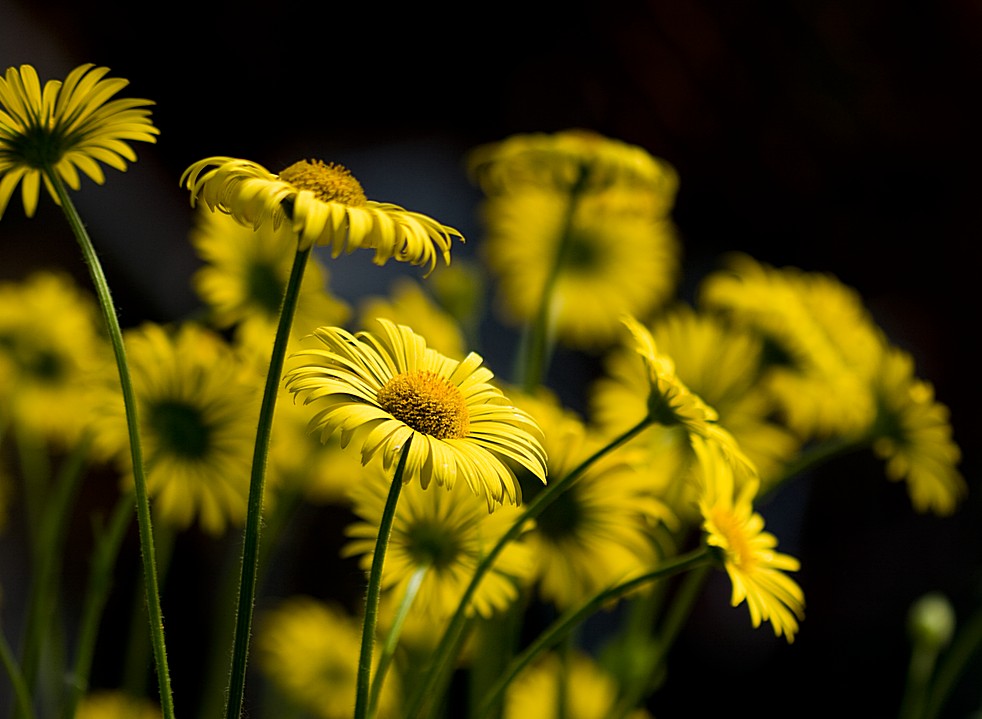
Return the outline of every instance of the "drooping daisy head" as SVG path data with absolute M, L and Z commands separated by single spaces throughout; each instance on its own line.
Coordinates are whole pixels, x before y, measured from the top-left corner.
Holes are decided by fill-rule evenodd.
M 497 303 L 504 320 L 511 323 L 526 323 L 537 314 L 552 273 L 556 273 L 550 289 L 550 324 L 558 341 L 577 348 L 596 349 L 612 344 L 621 328 L 621 314 L 647 315 L 664 303 L 674 291 L 679 274 L 679 245 L 672 221 L 660 214 L 657 196 L 617 186 L 572 197 L 552 188 L 531 188 L 518 193 L 490 197 L 481 208 L 487 232 L 481 248 L 489 269 L 497 281 Z
M 259 407 L 258 384 L 254 383 L 238 357 L 220 336 L 196 324 L 185 324 L 173 329 L 149 323 L 126 333 L 125 339 L 138 411 L 147 476 L 147 487 L 158 519 L 178 529 L 186 528 L 196 516 L 204 531 L 220 535 L 228 524 L 240 524 L 245 519 L 251 458 Z M 97 425 L 96 443 L 107 456 L 115 456 L 128 473 L 132 472 L 123 402 L 112 378 L 107 376 L 105 409 Z
M 125 172 L 127 161 L 134 162 L 136 157 L 129 143 L 135 141 L 154 142 L 159 132 L 150 122 L 149 99 L 110 99 L 129 84 L 127 80 L 105 77 L 109 68 L 85 64 L 73 69 L 64 80 L 49 80 L 42 86 L 34 66 L 9 67 L 0 79 L 0 218 L 19 183 L 20 183 L 25 214 L 30 217 L 36 210 L 42 178 L 52 198 L 59 202 L 48 173 L 53 173 L 72 189 L 80 189 L 80 171 L 99 185 L 105 178 L 100 162 Z
M 506 505 L 489 514 L 485 502 L 460 482 L 447 490 L 436 488 L 426 490 L 414 483 L 403 487 L 398 503 L 383 567 L 382 588 L 397 601 L 401 601 L 416 571 L 426 569 L 412 608 L 413 613 L 425 615 L 434 631 L 439 631 L 458 607 L 479 563 L 518 518 L 522 510 Z M 503 549 L 482 579 L 466 611 L 487 618 L 505 609 L 518 598 L 520 586 L 527 584 L 533 568 L 533 560 L 528 546 L 513 541 Z M 378 531 L 392 477 L 375 466 L 364 480 L 352 486 L 350 493 L 354 512 L 361 520 L 346 528 L 351 541 L 341 550 L 344 556 L 359 556 L 366 571 L 371 567 Z
M 262 356 L 267 359 L 276 329 L 284 293 L 291 272 L 296 241 L 286 225 L 276 229 L 269 223 L 254 229 L 240 224 L 227 215 L 201 210 L 195 214 L 195 224 L 190 234 L 190 241 L 204 263 L 191 278 L 194 288 L 211 310 L 211 321 L 220 329 L 233 327 L 242 346 L 260 348 Z M 321 324 L 344 324 L 351 313 L 346 303 L 330 293 L 327 287 L 328 271 L 315 257 L 308 261 L 300 291 L 296 315 L 292 326 L 295 339 L 304 336 Z
M 693 448 L 699 458 L 699 509 L 702 517 L 706 543 L 715 550 L 732 584 L 731 603 L 734 607 L 746 600 L 754 628 L 759 627 L 762 621 L 770 621 L 776 636 L 784 635 L 790 644 L 798 630 L 798 622 L 804 617 L 804 596 L 800 587 L 786 572 L 798 571 L 800 564 L 796 558 L 776 551 L 777 538 L 764 530 L 764 519 L 754 511 L 753 503 L 758 486 L 756 481 L 747 481 L 738 489 L 734 481 L 732 464 L 717 445 L 697 437 L 693 439 Z
M 350 719 L 354 711 L 357 679 L 357 666 L 361 642 L 360 622 L 340 607 L 303 596 L 296 596 L 282 601 L 258 616 L 256 639 L 257 664 L 289 702 L 321 719 Z M 378 719 L 397 717 L 399 676 L 393 667 L 387 674 L 379 698 Z
M 874 384 L 878 410 L 877 419 L 873 426 L 873 451 L 886 462 L 886 474 L 891 481 L 905 480 L 913 506 L 918 512 L 931 512 L 943 516 L 953 513 L 967 491 L 967 484 L 957 468 L 961 455 L 959 447 L 953 440 L 948 407 L 936 401 L 933 385 L 914 376 L 914 360 L 909 353 L 892 346 L 885 347 Z
M 353 443 L 359 448 L 365 464 L 378 455 L 387 471 L 393 468 L 410 437 L 404 482 L 417 481 L 424 490 L 433 481 L 449 489 L 462 480 L 477 495 L 486 498 L 489 510 L 501 503 L 519 504 L 522 493 L 510 462 L 515 462 L 545 483 L 546 459 L 541 444 L 541 430 L 528 414 L 514 407 L 491 382 L 493 375 L 474 352 L 458 362 L 427 347 L 424 338 L 408 327 L 379 318 L 379 333 L 363 331 L 354 335 L 336 326 L 316 329 L 308 349 L 292 354 L 293 367 L 286 374 L 287 388 L 316 411 L 310 424 L 325 439 L 340 432 L 342 447 Z
M 408 211 L 396 205 L 368 200 L 359 182 L 342 166 L 317 160 L 296 162 L 275 174 L 255 162 L 227 157 L 210 157 L 193 164 L 184 173 L 180 182 L 190 190 L 192 207 L 201 199 L 213 211 L 222 212 L 255 229 L 267 223 L 277 229 L 285 219 L 296 236 L 301 250 L 316 245 L 330 246 L 333 257 L 362 248 L 374 250 L 374 262 L 380 266 L 391 259 L 434 268 L 440 257 L 449 265 L 452 238 L 464 239 L 458 231 L 420 213 Z

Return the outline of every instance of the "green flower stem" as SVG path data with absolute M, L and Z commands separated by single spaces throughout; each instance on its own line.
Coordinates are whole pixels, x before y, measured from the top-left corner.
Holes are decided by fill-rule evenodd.
M 395 654 L 402 628 L 430 566 L 426 564 L 416 569 L 410 577 L 404 596 L 397 609 L 393 623 L 388 633 L 371 686 L 369 705 L 369 717 L 374 717 L 377 711 L 378 702 L 384 680 Z
M 432 656 L 430 665 L 407 703 L 409 709 L 405 716 L 409 719 L 419 716 L 424 704 L 430 699 L 440 676 L 445 672 L 459 644 L 466 618 L 466 611 L 479 583 L 506 545 L 520 536 L 529 521 L 535 518 L 563 493 L 572 487 L 588 468 L 601 458 L 634 437 L 653 423 L 651 416 L 646 418 L 614 439 L 587 458 L 560 480 L 548 484 L 526 507 L 524 511 L 478 564 L 472 577 Z
M 840 456 L 868 447 L 872 441 L 872 437 L 868 435 L 857 436 L 835 437 L 812 446 L 799 453 L 793 461 L 784 467 L 780 477 L 776 481 L 769 483 L 766 492 L 767 496 L 773 494 L 778 487 L 795 477 Z M 764 498 L 763 493 L 757 500 Z
M 982 609 L 979 609 L 958 631 L 952 644 L 944 654 L 938 666 L 931 686 L 923 715 L 927 719 L 935 719 L 940 716 L 945 703 L 974 656 L 982 650 Z
M 403 446 L 380 520 L 367 586 L 361 647 L 358 668 L 354 719 L 368 719 L 369 698 L 373 652 L 378 615 L 378 609 L 384 560 L 403 482 L 403 475 L 412 440 L 411 433 Z
M 477 716 L 482 718 L 503 693 L 511 681 L 532 661 L 543 652 L 564 639 L 570 632 L 607 602 L 622 596 L 649 582 L 708 565 L 713 560 L 709 551 L 702 547 L 668 560 L 652 571 L 599 593 L 577 607 L 571 608 L 564 613 L 535 639 L 523 652 L 516 657 L 486 698 Z
M 578 178 L 570 189 L 567 208 L 562 227 L 559 245 L 543 287 L 536 314 L 523 340 L 523 353 L 525 357 L 521 385 L 526 392 L 532 391 L 542 383 L 551 354 L 552 342 L 552 311 L 554 290 L 562 269 L 567 260 L 571 244 L 572 226 L 580 196 L 584 189 L 588 172 L 584 165 L 580 170 Z
M 312 248 L 297 249 L 285 291 L 273 347 L 260 411 L 253 457 L 241 567 L 234 637 L 225 714 L 226 719 L 240 719 L 244 702 L 245 678 L 257 582 L 265 474 L 272 426 L 281 375 L 304 274 Z
M 134 502 L 132 496 L 123 496 L 116 504 L 107 527 L 95 527 L 97 538 L 89 573 L 88 586 L 82 609 L 74 664 L 68 679 L 69 693 L 61 715 L 62 719 L 74 719 L 78 703 L 88 685 L 100 623 L 112 583 L 113 569 L 126 531 L 133 515 Z
M 0 660 L 13 687 L 16 710 L 27 719 L 32 719 L 36 718 L 29 689 L 12 650 L 4 632 L 0 628 Z
M 139 429 L 137 406 L 121 331 L 108 284 L 92 242 L 60 176 L 51 168 L 44 168 L 44 174 L 54 189 L 70 226 L 78 241 L 92 280 L 114 352 L 125 410 L 133 469 L 136 506 L 150 629 L 157 675 L 162 715 L 164 719 L 174 719 L 174 707 L 166 651 L 150 509 Z

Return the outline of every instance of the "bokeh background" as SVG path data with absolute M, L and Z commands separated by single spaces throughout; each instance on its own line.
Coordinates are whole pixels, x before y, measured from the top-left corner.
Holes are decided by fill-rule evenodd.
M 102 254 L 124 326 L 179 317 L 197 304 L 187 279 L 198 264 L 186 240 L 192 214 L 177 178 L 190 163 L 209 155 L 240 155 L 277 169 L 305 156 L 337 161 L 350 167 L 371 196 L 429 213 L 474 239 L 460 251 L 466 257 L 480 240 L 476 190 L 468 183 L 461 160 L 469 147 L 517 133 L 584 127 L 643 147 L 675 165 L 682 180 L 674 214 L 684 245 L 684 294 L 730 250 L 744 251 L 768 264 L 831 272 L 858 291 L 894 341 L 914 353 L 919 370 L 950 408 L 973 495 L 949 521 L 913 515 L 903 487 L 884 481 L 881 465 L 870 457 L 845 458 L 783 492 L 762 510 L 785 550 L 801 558 L 808 617 L 794 646 L 750 628 L 744 610 L 728 609 L 726 580 L 711 582 L 671 660 L 668 686 L 650 706 L 659 718 L 707 716 L 737 708 L 762 716 L 896 716 L 909 654 L 904 625 L 908 605 L 927 590 L 945 591 L 963 621 L 982 604 L 982 507 L 978 495 L 979 244 L 982 5 L 971 0 L 899 3 L 821 0 L 780 2 L 516 2 L 449 6 L 173 0 L 161 3 L 0 0 L 0 67 L 31 62 L 45 80 L 92 61 L 131 81 L 127 95 L 154 99 L 159 144 L 138 146 L 139 161 L 123 176 L 111 170 L 105 187 L 85 183 L 78 205 Z M 0 224 L 0 281 L 55 263 L 87 282 L 74 240 L 53 202 L 43 197 L 37 218 L 25 220 L 17 198 Z M 350 299 L 383 287 L 390 276 L 356 255 L 330 269 L 333 288 Z M 192 647 L 171 646 L 176 699 L 196 692 Z M 961 717 L 982 706 L 982 688 L 968 680 L 953 699 L 948 716 Z M 170 625 L 194 613 L 194 598 L 174 590 L 163 608 Z M 196 542 L 178 551 L 207 554 L 209 547 Z

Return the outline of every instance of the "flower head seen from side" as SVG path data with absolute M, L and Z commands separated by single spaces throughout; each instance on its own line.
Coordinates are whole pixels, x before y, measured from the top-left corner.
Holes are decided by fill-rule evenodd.
M 350 719 L 355 702 L 357 666 L 361 636 L 359 621 L 339 607 L 304 596 L 294 596 L 282 601 L 260 615 L 257 627 L 256 646 L 258 665 L 288 701 L 321 719 Z M 394 670 L 387 674 L 379 699 L 379 718 L 397 717 L 398 676 Z
M 746 600 L 754 628 L 759 627 L 762 621 L 770 621 L 776 636 L 784 635 L 790 644 L 798 630 L 798 622 L 804 617 L 804 596 L 800 587 L 786 572 L 798 571 L 800 564 L 796 558 L 776 551 L 777 539 L 764 530 L 764 519 L 754 511 L 753 502 L 758 488 L 757 481 L 748 481 L 738 489 L 734 482 L 732 465 L 717 446 L 698 437 L 693 439 L 693 448 L 699 458 L 700 475 L 699 504 L 706 544 L 716 551 L 732 583 L 731 604 L 735 607 Z
M 426 569 L 411 610 L 429 621 L 433 630 L 438 631 L 457 608 L 480 562 L 517 519 L 521 512 L 519 508 L 506 505 L 489 514 L 485 502 L 460 482 L 448 490 L 425 490 L 416 483 L 403 487 L 397 507 L 383 568 L 382 587 L 397 603 L 403 599 L 416 571 Z M 521 543 L 512 542 L 505 547 L 488 572 L 483 576 L 467 609 L 469 614 L 487 618 L 505 609 L 518 598 L 520 586 L 528 583 L 534 566 L 530 549 Z M 345 530 L 351 540 L 342 550 L 343 556 L 360 556 L 363 569 L 370 569 L 380 522 L 391 478 L 375 464 L 369 468 L 368 476 L 351 488 L 350 494 L 354 513 L 360 519 Z
M 300 249 L 318 245 L 329 246 L 333 257 L 360 248 L 374 250 L 374 262 L 380 266 L 390 259 L 434 268 L 440 257 L 449 265 L 452 238 L 464 239 L 458 231 L 420 213 L 408 211 L 396 205 L 368 200 L 360 184 L 345 167 L 316 160 L 295 162 L 276 175 L 255 162 L 227 157 L 211 157 L 192 164 L 183 175 L 180 182 L 190 190 L 192 206 L 201 200 L 212 210 L 230 215 L 241 223 L 256 228 L 268 223 L 277 228 L 286 220 L 297 236 Z
M 462 480 L 477 495 L 486 498 L 489 511 L 501 503 L 519 504 L 522 492 L 510 463 L 514 461 L 545 483 L 547 461 L 541 443 L 542 431 L 529 415 L 514 407 L 491 381 L 494 376 L 475 352 L 458 362 L 427 347 L 424 338 L 407 327 L 379 318 L 379 333 L 364 331 L 354 335 L 338 327 L 321 327 L 311 336 L 312 347 L 291 355 L 295 365 L 285 374 L 288 389 L 316 410 L 310 424 L 325 439 L 339 431 L 343 448 L 354 442 L 361 452 L 363 464 L 380 455 L 385 470 L 393 469 L 403 448 L 411 438 L 403 481 L 417 481 L 424 490 L 433 482 L 448 488 Z
M 135 141 L 154 143 L 159 132 L 150 121 L 149 100 L 120 98 L 110 99 L 129 84 L 125 79 L 107 78 L 108 68 L 86 63 L 72 70 L 64 80 L 49 80 L 42 86 L 34 66 L 10 67 L 0 79 L 0 218 L 19 183 L 25 214 L 33 217 L 37 206 L 42 179 L 53 199 L 59 202 L 48 173 L 54 173 L 72 189 L 80 189 L 80 171 L 99 185 L 105 178 L 100 162 L 125 172 L 127 161 L 134 162 L 136 157 L 129 143 Z
M 218 536 L 230 524 L 239 524 L 245 519 L 250 465 L 259 406 L 258 392 L 237 355 L 220 336 L 198 325 L 188 323 L 172 329 L 149 323 L 125 334 L 144 446 L 147 474 L 147 486 L 157 517 L 179 530 L 188 527 L 196 515 L 203 530 Z M 108 456 L 114 456 L 130 472 L 127 434 L 122 400 L 113 382 L 107 377 L 105 410 L 97 425 L 96 446 Z
M 967 484 L 957 468 L 962 453 L 953 439 L 948 407 L 936 401 L 933 385 L 915 377 L 913 357 L 896 347 L 885 347 L 874 385 L 878 407 L 878 416 L 873 428 L 873 452 L 886 462 L 886 473 L 890 480 L 905 480 L 913 506 L 919 512 L 931 512 L 943 516 L 952 514 L 967 491 Z

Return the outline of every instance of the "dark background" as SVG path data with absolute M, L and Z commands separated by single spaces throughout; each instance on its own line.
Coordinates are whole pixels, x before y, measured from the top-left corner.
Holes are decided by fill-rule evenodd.
M 908 348 L 951 412 L 970 487 L 978 489 L 977 279 L 982 5 L 965 0 L 896 4 L 872 0 L 761 2 L 506 2 L 445 8 L 254 2 L 207 3 L 4 2 L 0 9 L 0 66 L 34 63 L 43 79 L 62 76 L 81 62 L 95 62 L 132 81 L 125 95 L 154 99 L 159 144 L 136 146 L 140 160 L 123 176 L 110 169 L 104 188 L 86 182 L 78 203 L 103 254 L 124 324 L 177 318 L 195 304 L 187 280 L 197 263 L 185 239 L 191 212 L 177 178 L 191 162 L 213 154 L 255 159 L 274 171 L 304 156 L 339 161 L 351 168 L 370 196 L 424 211 L 478 239 L 475 192 L 464 175 L 461 158 L 469 147 L 517 133 L 584 127 L 642 146 L 676 166 L 682 182 L 674 215 L 685 246 L 685 292 L 728 250 L 742 250 L 769 264 L 830 272 L 857 289 L 895 342 Z M 712 582 L 670 664 L 669 688 L 651 704 L 658 717 L 706 716 L 740 707 L 761 716 L 896 716 L 909 654 L 903 619 L 912 600 L 936 588 L 950 595 L 963 622 L 981 603 L 979 500 L 974 494 L 952 520 L 914 516 L 902 486 L 886 482 L 877 460 L 844 458 L 778 496 L 764 511 L 783 548 L 801 558 L 808 616 L 793 647 L 749 626 L 744 608 L 729 610 L 725 579 Z M 50 198 L 42 198 L 37 219 L 26 221 L 16 197 L 1 222 L 0 279 L 18 278 L 34 267 L 58 263 L 87 282 L 74 242 Z M 387 276 L 354 257 L 330 272 L 337 291 L 354 297 Z M 978 682 L 970 679 L 957 694 L 946 716 L 963 717 L 982 702 Z M 173 668 L 176 691 L 195 683 L 178 662 Z

